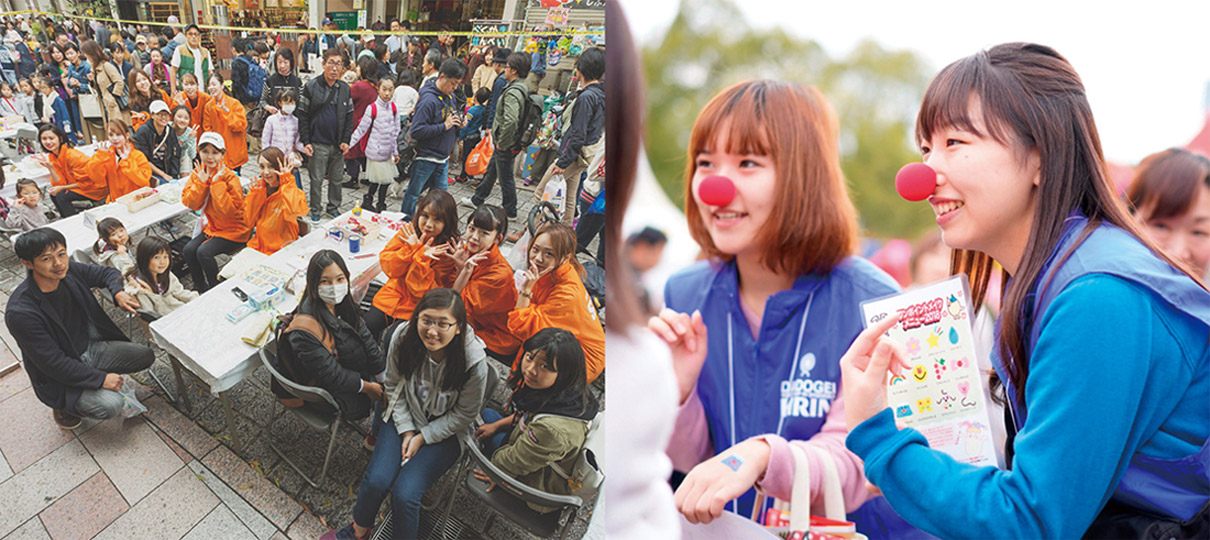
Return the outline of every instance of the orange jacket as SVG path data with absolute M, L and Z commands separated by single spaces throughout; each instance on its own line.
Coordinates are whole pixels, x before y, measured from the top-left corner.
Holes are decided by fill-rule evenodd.
M 501 354 L 514 354 L 521 342 L 508 328 L 509 313 L 517 304 L 517 293 L 512 268 L 500 252 L 498 246 L 493 246 L 487 259 L 477 265 L 461 294 L 468 314 L 468 322 L 475 330 L 475 335 L 483 340 L 488 349 Z
M 207 221 L 203 231 L 207 237 L 219 237 L 242 243 L 248 241 L 251 231 L 244 219 L 244 196 L 239 177 L 232 171 L 223 166 L 209 179 L 202 179 L 202 167 L 194 169 L 181 193 L 181 203 L 193 210 L 199 210 L 205 205 L 204 213 Z
M 380 254 L 380 264 L 382 271 L 389 279 L 374 297 L 372 305 L 390 317 L 397 319 L 410 319 L 417 303 L 421 297 L 431 289 L 452 284 L 453 264 L 445 258 L 435 261 L 424 256 L 424 244 L 407 244 L 400 235 L 396 234 L 389 242 Z
M 69 190 L 93 200 L 100 200 L 107 197 L 109 188 L 103 177 L 95 181 L 89 173 L 89 164 L 91 159 L 80 151 L 74 148 L 62 146 L 58 155 L 48 153 L 48 158 L 59 180 L 52 185 L 62 185 L 79 184 L 78 188 Z
M 272 195 L 268 195 L 268 186 L 262 181 L 258 180 L 254 182 L 244 201 L 244 221 L 255 228 L 255 233 L 247 246 L 266 254 L 271 254 L 299 237 L 298 218 L 307 215 L 309 210 L 304 193 L 296 186 L 293 174 L 285 173 L 280 175 L 278 188 Z
M 202 125 L 202 132 L 211 131 L 221 134 L 226 147 L 224 163 L 227 167 L 233 169 L 241 166 L 248 161 L 246 133 L 247 121 L 244 108 L 240 102 L 232 97 L 224 94 L 220 101 L 211 101 L 207 103 L 203 112 Z M 220 107 L 226 105 L 226 112 Z
M 132 132 L 136 132 L 139 128 L 150 119 L 149 112 L 131 111 L 131 118 Z M 164 101 L 170 111 L 175 107 L 175 103 L 167 93 L 162 90 L 153 89 L 153 97 L 156 91 L 160 94 L 158 99 Z
M 118 160 L 115 156 L 115 152 L 112 148 L 98 151 L 93 155 L 88 164 L 88 174 L 95 182 L 104 182 L 108 187 L 107 202 L 112 202 L 121 197 L 140 188 L 149 186 L 152 172 L 151 166 L 143 153 L 132 146 L 126 159 Z
M 604 332 L 591 299 L 582 283 L 580 276 L 570 262 L 563 264 L 553 272 L 539 279 L 532 289 L 531 303 L 528 307 L 511 311 L 508 316 L 508 329 L 522 342 L 544 328 L 557 327 L 571 331 L 580 342 L 585 352 L 588 382 L 593 381 L 605 368 L 605 347 Z M 513 367 L 521 360 L 519 351 Z
M 177 105 L 183 104 L 191 111 L 191 121 L 190 125 L 195 128 L 195 137 L 200 137 L 204 110 L 206 105 L 212 100 L 211 96 L 200 90 L 197 94 L 197 104 L 195 107 L 190 101 L 190 99 L 182 94 L 182 102 Z

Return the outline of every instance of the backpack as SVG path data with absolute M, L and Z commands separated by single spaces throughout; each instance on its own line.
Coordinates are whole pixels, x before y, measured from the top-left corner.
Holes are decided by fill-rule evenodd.
M 294 353 L 284 335 L 289 332 L 301 330 L 314 336 L 330 353 L 335 354 L 335 339 L 316 318 L 308 315 L 292 312 L 279 315 L 275 332 L 277 351 L 273 363 L 278 372 L 296 383 L 309 386 L 314 384 L 313 380 L 308 379 L 304 380 L 295 363 Z M 274 379 L 271 383 L 271 390 L 285 406 L 294 408 L 303 406 L 303 401 L 292 394 L 283 386 Z
M 512 150 L 523 150 L 532 144 L 541 130 L 543 122 L 543 100 L 540 95 L 534 94 L 525 89 L 525 97 L 522 101 L 524 105 L 519 118 L 518 135 L 518 141 Z
M 374 126 L 374 122 L 376 118 L 377 110 L 377 102 L 371 104 L 370 109 L 370 123 L 366 132 L 358 143 L 358 147 L 364 155 L 371 134 Z M 398 114 L 395 103 L 392 100 L 391 105 L 392 115 L 397 116 Z
M 261 96 L 267 76 L 266 71 L 256 62 L 251 61 L 245 56 L 242 55 L 238 57 L 243 60 L 248 66 L 248 79 L 247 86 L 245 90 L 248 96 L 257 97 Z

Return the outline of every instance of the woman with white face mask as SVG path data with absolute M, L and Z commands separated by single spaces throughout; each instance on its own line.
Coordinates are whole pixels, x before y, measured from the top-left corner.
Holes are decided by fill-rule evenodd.
M 370 415 L 373 404 L 383 399 L 382 378 L 386 363 L 381 348 L 371 336 L 360 316 L 357 304 L 350 293 L 349 271 L 341 256 L 333 250 L 322 250 L 313 255 L 307 269 L 305 289 L 291 320 L 278 343 L 277 368 L 284 375 L 301 384 L 323 388 L 332 394 L 345 420 L 360 420 Z M 289 406 L 292 396 L 274 382 L 273 390 Z

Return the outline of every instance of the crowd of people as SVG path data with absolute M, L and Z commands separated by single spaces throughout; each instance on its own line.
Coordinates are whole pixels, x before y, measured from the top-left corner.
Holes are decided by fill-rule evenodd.
M 577 232 L 576 208 L 603 207 L 604 190 L 581 197 L 573 190 L 561 218 L 537 227 L 516 269 L 500 250 L 524 224 L 513 179 L 515 158 L 532 140 L 536 83 L 530 76 L 534 55 L 495 47 L 461 47 L 451 35 L 439 35 L 429 46 L 393 20 L 391 37 L 303 36 L 296 53 L 274 33 L 236 37 L 229 81 L 197 25 L 130 28 L 21 16 L 3 20 L 6 43 L 17 51 L 16 80 L 0 83 L 0 108 L 37 126 L 36 151 L 28 158 L 48 171 L 54 211 L 42 206 L 42 188 L 32 180 L 18 179 L 12 202 L 0 198 L 3 226 L 18 235 L 13 246 L 29 277 L 12 293 L 5 316 L 37 395 L 63 429 L 74 429 L 85 418 L 110 419 L 123 413 L 122 375 L 147 369 L 155 359 L 151 348 L 130 342 L 107 315 L 89 289 L 107 289 L 119 309 L 165 316 L 218 285 L 220 257 L 248 249 L 271 255 L 299 238 L 301 227 L 340 216 L 344 190 L 370 184 L 359 207 L 382 213 L 389 186 L 401 185 L 403 224 L 378 255 L 385 282 L 364 314 L 348 288 L 351 277 L 342 254 L 326 249 L 311 256 L 297 308 L 276 327 L 278 370 L 296 382 L 327 389 L 347 421 L 375 417 L 365 444 L 372 452 L 350 524 L 328 535 L 337 538 L 365 538 L 385 497 L 392 497 L 392 529 L 397 537 L 416 537 L 421 494 L 458 459 L 457 433 L 474 430 L 498 467 L 526 483 L 559 494 L 572 489 L 551 467 L 568 466 L 581 452 L 599 404 L 588 389 L 605 367 L 604 329 L 577 256 L 601 230 L 599 218 Z M 84 253 L 92 264 L 75 262 L 62 234 L 46 224 L 145 188 L 180 183 L 180 203 L 199 216 L 187 243 L 180 248 L 153 234 L 135 242 L 120 219 L 99 219 L 97 241 Z M 552 161 L 532 181 L 563 173 L 572 191 L 604 156 L 604 49 L 589 46 L 575 60 L 576 99 L 567 106 Z M 473 199 L 457 203 L 446 189 L 453 182 L 478 180 L 465 172 L 451 179 L 450 163 L 488 137 L 494 142 L 491 164 Z M 507 365 L 509 400 L 501 410 L 484 410 L 491 360 Z M 87 114 L 89 99 L 99 107 L 105 139 L 84 152 Z M 497 179 L 503 192 L 503 207 L 486 203 Z M 275 382 L 274 391 L 286 405 L 302 405 Z M 250 181 L 240 173 L 253 158 L 259 171 Z M 188 267 L 188 277 L 173 271 L 179 256 Z M 480 414 L 488 422 L 477 428 L 471 423 Z

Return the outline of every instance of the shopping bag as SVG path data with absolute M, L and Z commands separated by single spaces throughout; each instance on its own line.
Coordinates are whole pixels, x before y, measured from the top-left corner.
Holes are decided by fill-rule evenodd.
M 826 450 L 810 444 L 789 446 L 795 462 L 795 470 L 790 501 L 775 500 L 773 507 L 765 515 L 764 526 L 767 531 L 783 538 L 798 537 L 805 538 L 823 535 L 835 535 L 862 540 L 867 538 L 855 530 L 855 525 L 845 519 L 843 493 L 834 459 Z M 824 516 L 811 516 L 810 467 L 807 458 L 807 451 L 814 453 L 823 465 L 822 499 Z M 759 522 L 759 514 L 766 496 L 758 490 L 757 497 L 754 502 L 752 520 Z
M 135 385 L 137 384 L 127 377 L 123 377 L 123 384 L 119 392 L 123 398 L 123 405 L 121 413 L 124 418 L 130 418 L 145 413 L 147 409 L 137 398 L 135 392 Z
M 470 176 L 478 176 L 486 173 L 488 165 L 492 157 L 493 147 L 490 131 L 473 149 L 467 159 L 465 173 Z

